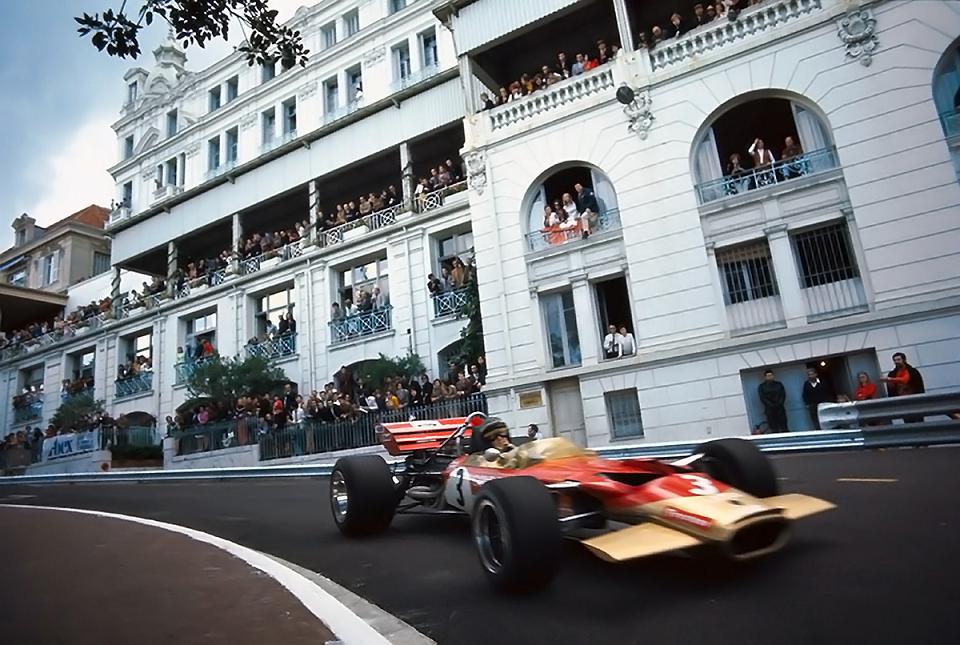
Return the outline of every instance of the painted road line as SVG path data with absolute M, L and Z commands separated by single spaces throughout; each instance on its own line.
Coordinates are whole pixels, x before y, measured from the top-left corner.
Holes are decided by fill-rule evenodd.
M 851 478 L 846 477 L 842 478 L 837 478 L 836 481 L 839 482 L 870 483 L 894 483 L 898 482 L 898 479 L 892 478 Z
M 390 645 L 390 641 L 353 612 L 348 607 L 307 577 L 264 554 L 226 539 L 183 526 L 132 516 L 92 510 L 20 504 L 0 504 L 0 507 L 69 512 L 123 520 L 175 532 L 221 549 L 270 576 L 286 589 L 333 632 L 343 645 Z

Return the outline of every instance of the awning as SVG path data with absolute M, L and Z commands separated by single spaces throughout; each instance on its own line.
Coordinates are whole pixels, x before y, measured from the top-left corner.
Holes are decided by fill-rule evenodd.
M 21 254 L 21 255 L 15 257 L 7 261 L 0 264 L 0 270 L 4 270 L 14 266 L 26 258 L 26 256 Z

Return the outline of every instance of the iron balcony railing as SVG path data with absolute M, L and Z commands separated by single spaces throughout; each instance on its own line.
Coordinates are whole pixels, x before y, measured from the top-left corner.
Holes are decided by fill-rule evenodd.
M 696 188 L 701 205 L 754 191 L 782 184 L 803 176 L 810 176 L 838 168 L 839 161 L 835 147 L 831 147 L 803 153 L 791 159 L 778 161 L 769 165 L 736 173 L 698 184 Z
M 385 227 L 396 223 L 398 217 L 404 210 L 404 206 L 400 203 L 369 214 L 359 219 L 320 232 L 318 243 L 323 248 L 340 244 L 356 235 L 360 236 L 367 232 Z
M 178 299 L 189 297 L 193 291 L 209 286 L 216 286 L 223 283 L 226 279 L 226 269 L 224 268 L 207 273 L 192 280 L 185 281 L 182 286 L 176 289 L 173 296 Z
M 246 345 L 245 352 L 248 357 L 259 356 L 270 360 L 292 355 L 296 353 L 296 346 L 297 334 L 286 334 L 281 336 L 260 342 L 254 345 Z
M 439 67 L 436 63 L 432 65 L 428 65 L 414 72 L 412 72 L 394 81 L 390 86 L 391 92 L 395 93 L 424 81 L 439 74 Z
M 387 305 L 385 307 L 355 314 L 342 318 L 329 321 L 332 344 L 338 344 L 353 339 L 392 329 L 392 305 Z
M 100 448 L 105 450 L 115 447 L 127 446 L 138 447 L 159 446 L 162 442 L 162 437 L 155 427 L 139 426 L 119 427 L 100 427 Z
M 453 290 L 436 293 L 432 295 L 434 310 L 434 314 L 436 318 L 455 316 L 459 316 L 466 305 L 467 297 L 467 288 L 459 288 Z
M 73 393 L 64 391 L 60 393 L 60 397 L 61 403 L 78 401 L 81 399 L 92 399 L 94 396 L 94 389 L 93 385 Z
M 35 395 L 33 400 L 18 407 L 14 407 L 14 422 L 19 424 L 38 420 L 42 417 L 43 403 L 43 395 Z
M 208 359 L 206 358 L 200 358 L 198 359 L 188 360 L 175 364 L 175 384 L 180 385 L 185 384 L 191 375 Z
M 280 258 L 280 261 L 285 261 L 295 257 L 299 257 L 303 255 L 307 240 L 303 239 L 269 251 L 260 255 L 245 259 L 240 262 L 240 275 L 247 275 L 259 271 L 264 263 L 275 258 Z
M 621 221 L 618 209 L 607 209 L 596 216 L 592 222 L 587 216 L 589 231 L 588 236 L 584 227 L 579 223 L 569 227 L 556 226 L 530 232 L 526 236 L 529 251 L 533 252 L 586 239 L 594 235 L 621 230 Z
M 475 394 L 429 405 L 419 406 L 384 412 L 364 410 L 358 419 L 327 422 L 306 419 L 302 424 L 288 424 L 282 431 L 262 434 L 259 440 L 261 461 L 344 450 L 378 445 L 377 426 L 383 423 L 416 420 L 465 417 L 474 412 L 487 413 L 488 408 L 485 394 Z
M 153 385 L 153 371 L 147 371 L 122 379 L 118 379 L 115 383 L 115 394 L 116 398 L 123 398 L 137 395 L 143 393 L 152 391 Z
M 416 212 L 421 213 L 439 208 L 445 204 L 448 197 L 455 194 L 464 192 L 467 188 L 467 181 L 461 181 L 445 187 L 428 192 L 422 193 L 415 198 L 414 205 Z

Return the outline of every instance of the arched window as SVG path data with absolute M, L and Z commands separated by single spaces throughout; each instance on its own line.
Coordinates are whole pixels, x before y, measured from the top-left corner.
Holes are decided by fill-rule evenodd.
M 934 100 L 946 137 L 952 137 L 960 135 L 960 45 L 955 44 L 949 48 L 937 66 L 934 74 L 933 87 Z
M 525 202 L 527 206 L 525 213 L 528 249 L 534 251 L 619 228 L 620 224 L 618 203 L 613 184 L 605 174 L 596 168 L 585 164 L 573 162 L 556 167 L 544 174 L 532 187 Z
M 737 99 L 732 106 L 721 110 L 695 142 L 693 164 L 700 203 L 707 203 L 837 167 L 838 163 L 829 129 L 813 109 L 789 98 L 762 96 L 751 100 Z

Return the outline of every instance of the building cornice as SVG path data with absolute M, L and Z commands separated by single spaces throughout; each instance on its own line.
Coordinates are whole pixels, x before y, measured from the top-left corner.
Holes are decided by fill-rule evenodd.
M 76 235 L 101 240 L 106 238 L 105 230 L 77 222 L 67 222 L 47 230 L 43 236 L 21 246 L 12 247 L 0 253 L 0 263 L 19 255 L 28 255 L 37 250 L 68 235 Z

